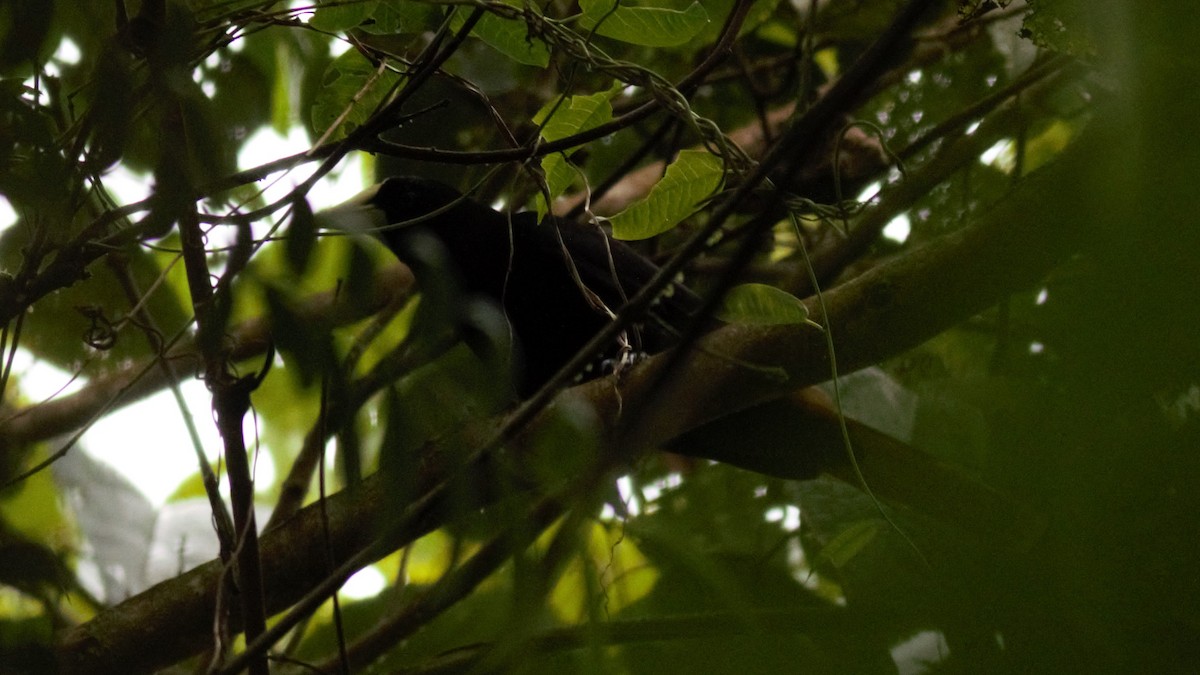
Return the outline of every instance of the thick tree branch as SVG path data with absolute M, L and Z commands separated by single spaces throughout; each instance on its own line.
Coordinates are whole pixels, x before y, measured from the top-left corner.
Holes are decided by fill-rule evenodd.
M 1088 198 L 1078 187 L 1079 176 L 1085 173 L 1094 151 L 1107 145 L 1094 136 L 1015 188 L 1011 195 L 972 225 L 932 241 L 824 294 L 829 316 L 822 317 L 814 298 L 807 301 L 811 317 L 832 329 L 842 375 L 900 354 L 995 303 L 1006 295 L 1031 286 L 1096 233 L 1079 231 L 1077 214 L 1090 212 Z M 687 364 L 654 398 L 672 405 L 637 406 L 666 361 L 665 354 L 651 359 L 627 377 L 618 394 L 606 380 L 590 383 L 580 388 L 597 407 L 607 428 L 618 429 L 622 442 L 652 446 L 729 413 L 829 379 L 829 362 L 823 334 L 807 325 L 768 328 L 734 325 L 713 332 L 700 342 L 704 348 L 687 357 Z M 648 414 L 631 427 L 620 410 L 645 410 Z M 1052 198 L 1057 205 L 1052 211 L 1042 208 Z

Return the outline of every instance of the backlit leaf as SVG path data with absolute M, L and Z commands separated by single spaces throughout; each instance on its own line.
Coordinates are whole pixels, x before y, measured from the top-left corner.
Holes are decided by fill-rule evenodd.
M 667 8 L 619 6 L 614 9 L 615 0 L 583 0 L 579 3 L 585 14 L 580 26 L 589 29 L 595 27 L 598 34 L 623 42 L 652 47 L 668 47 L 686 44 L 705 28 L 709 22 L 708 14 L 699 2 L 695 2 L 682 11 Z
M 723 181 L 723 168 L 720 160 L 706 151 L 698 150 L 686 150 L 679 153 L 677 160 L 669 166 L 663 178 L 655 186 L 647 197 L 637 202 L 611 219 L 614 237 L 623 240 L 638 240 L 648 238 L 669 230 L 696 211 L 701 203 L 719 189 Z
M 725 296 L 721 307 L 717 312 L 718 317 L 727 322 L 755 325 L 785 325 L 803 323 L 808 320 L 808 310 L 801 300 L 781 289 L 765 284 L 749 283 L 733 287 Z

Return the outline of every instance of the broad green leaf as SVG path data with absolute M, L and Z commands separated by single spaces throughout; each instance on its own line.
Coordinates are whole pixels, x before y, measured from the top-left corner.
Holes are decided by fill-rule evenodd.
M 291 50 L 280 41 L 275 50 L 274 75 L 271 90 L 271 108 L 270 113 L 271 127 L 281 136 L 286 135 L 293 122 L 292 96 L 293 92 L 293 84 L 290 75 L 296 65 Z
M 611 99 L 618 90 L 613 89 L 608 91 L 589 95 L 573 96 L 558 103 L 557 99 L 546 104 L 534 117 L 534 122 L 538 124 L 544 123 L 541 134 L 546 141 L 557 140 L 600 125 L 612 119 Z
M 309 25 L 319 30 L 334 32 L 341 32 L 358 26 L 371 17 L 374 13 L 379 0 L 367 0 L 351 3 L 340 2 L 332 3 L 327 0 L 320 3 L 315 13 L 309 21 Z
M 412 543 L 406 572 L 410 584 L 434 584 L 453 567 L 456 555 L 462 555 L 468 552 L 458 550 L 462 543 L 454 541 L 444 530 L 436 530 Z
M 142 335 L 131 330 L 115 331 L 115 324 L 129 307 L 121 281 L 108 265 L 96 265 L 89 277 L 42 298 L 24 320 L 21 333 L 21 347 L 29 351 L 39 361 L 75 374 L 85 366 L 84 377 L 90 377 L 119 368 L 129 360 L 154 356 L 156 352 Z M 123 249 L 127 268 L 138 289 L 154 289 L 143 300 L 143 307 L 155 317 L 158 331 L 165 336 L 173 335 L 187 325 L 192 314 L 186 295 L 177 295 L 170 284 L 160 284 L 164 270 L 163 257 L 141 247 Z M 29 245 L 31 228 L 24 222 L 6 229 L 0 239 L 0 264 L 11 270 L 19 269 L 22 253 Z M 96 351 L 97 358 L 83 359 L 81 352 L 85 345 L 85 335 L 88 343 L 99 347 L 111 341 L 107 348 Z M 173 275 L 182 271 L 182 264 L 172 268 Z M 169 239 L 162 242 L 168 246 L 175 242 Z
M 1071 125 L 1061 120 L 1056 120 L 1045 129 L 1027 140 L 1025 150 L 1024 173 L 1028 174 L 1051 161 L 1063 151 L 1076 134 L 1078 130 Z
M 804 323 L 808 318 L 807 308 L 798 298 L 776 287 L 764 284 L 750 283 L 732 287 L 724 297 L 721 309 L 717 309 L 717 316 L 727 322 L 754 325 L 786 325 Z
M 33 538 L 45 537 L 49 532 L 67 534 L 74 525 L 64 517 L 62 495 L 58 488 L 55 473 L 50 471 L 41 471 L 20 482 L 20 490 L 10 490 L 0 502 L 0 518 L 14 532 Z M 57 451 L 61 445 L 61 440 L 47 449 Z M 34 453 L 33 459 L 39 461 L 43 459 L 42 452 Z M 83 454 L 80 448 L 73 448 L 71 456 Z
M 327 140 L 337 140 L 344 137 L 367 120 L 393 88 L 400 76 L 388 69 L 380 72 L 357 51 L 350 50 L 338 57 L 326 70 L 321 91 L 317 95 L 312 110 L 313 126 L 321 134 L 340 119 L 338 128 Z M 342 117 L 349 108 L 349 113 Z
M 1080 0 L 1041 0 L 1033 6 L 1025 16 L 1021 34 L 1040 46 L 1080 57 L 1090 57 L 1096 55 L 1098 42 L 1090 28 L 1097 23 L 1094 19 L 1089 20 L 1089 13 L 1094 11 L 1087 3 Z
M 884 526 L 883 521 L 877 519 L 860 521 L 852 525 L 837 535 L 821 550 L 819 558 L 829 562 L 836 569 L 843 569 L 847 564 L 870 544 Z
M 319 382 L 312 382 L 307 386 L 302 384 L 300 374 L 294 369 L 283 368 L 273 370 L 254 393 L 255 410 L 258 416 L 258 432 L 262 445 L 276 462 L 294 461 L 294 454 L 290 459 L 285 456 L 289 449 L 302 445 L 305 434 L 309 433 L 314 422 L 320 415 L 321 389 Z M 175 493 L 175 498 L 196 497 L 205 495 L 202 483 L 186 485 L 181 484 Z
M 551 201 L 565 192 L 571 185 L 578 173 L 564 153 L 554 153 L 543 157 L 541 164 Z M 547 215 L 550 209 L 546 202 L 545 195 L 539 193 L 536 198 L 536 208 L 539 220 Z
M 681 11 L 667 8 L 621 6 L 614 9 L 615 0 L 581 0 L 580 6 L 583 11 L 581 27 L 588 30 L 595 27 L 598 34 L 627 43 L 653 47 L 668 47 L 687 44 L 709 24 L 708 14 L 698 1 Z
M 374 34 L 414 33 L 430 27 L 431 21 L 440 15 L 440 9 L 436 6 L 419 2 L 401 1 L 393 1 L 380 4 L 371 17 L 372 21 L 368 21 L 361 26 L 362 31 Z
M 546 43 L 530 34 L 526 25 L 521 21 L 502 18 L 488 13 L 477 23 L 472 34 L 506 56 L 522 64 L 545 68 L 549 63 L 549 49 Z M 465 24 L 466 10 L 461 8 L 455 15 L 451 25 L 455 31 Z
M 679 153 L 677 160 L 669 166 L 663 178 L 657 183 L 648 196 L 610 219 L 614 237 L 623 240 L 637 240 L 649 238 L 669 230 L 697 210 L 699 204 L 719 189 L 723 181 L 723 167 L 719 159 L 704 150 L 686 150 Z
M 615 87 L 609 91 L 588 95 L 573 96 L 561 101 L 557 99 L 547 103 L 534 117 L 534 123 L 543 124 L 541 135 L 545 141 L 557 140 L 603 124 L 612 119 L 611 99 L 620 89 Z M 541 164 L 548 185 L 551 201 L 569 188 L 577 174 L 564 153 L 554 153 L 543 157 Z M 539 217 L 543 217 L 549 210 L 543 195 L 537 197 L 537 209 Z

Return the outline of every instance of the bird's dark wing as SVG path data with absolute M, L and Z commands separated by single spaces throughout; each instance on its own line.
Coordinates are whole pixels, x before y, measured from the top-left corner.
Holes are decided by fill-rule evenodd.
M 457 191 L 440 183 L 412 177 L 398 177 L 382 182 L 366 200 L 385 214 L 388 224 L 410 223 L 383 231 L 384 242 L 404 261 L 410 238 L 416 233 L 430 235 L 443 245 L 452 273 L 466 293 L 489 298 L 502 306 L 522 352 L 524 366 L 519 388 L 523 394 L 535 390 L 567 362 L 610 320 L 609 311 L 616 312 L 656 274 L 657 267 L 630 247 L 612 239 L 596 227 L 580 226 L 550 218 L 539 223 L 532 213 L 504 214 L 461 196 Z M 652 353 L 669 347 L 701 302 L 690 290 L 676 284 L 666 292 L 651 314 L 629 332 L 631 348 Z M 597 361 L 617 356 L 617 345 L 596 357 Z

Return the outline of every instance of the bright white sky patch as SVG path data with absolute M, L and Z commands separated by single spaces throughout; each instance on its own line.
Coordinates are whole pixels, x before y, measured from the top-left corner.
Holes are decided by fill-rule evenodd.
M 894 218 L 886 225 L 882 231 L 883 237 L 898 243 L 904 243 L 907 239 L 911 232 L 911 222 L 907 214 L 902 213 Z
M 164 504 L 181 482 L 198 471 L 196 455 L 179 409 L 171 393 L 164 391 L 103 417 L 83 436 L 83 443 L 89 454 L 111 466 L 128 479 L 156 506 Z M 204 385 L 195 379 L 181 383 L 182 393 L 199 433 L 206 457 L 212 461 L 223 445 L 211 417 L 211 397 Z
M 902 675 L 916 675 L 920 673 L 930 672 L 929 667 L 942 661 L 949 655 L 949 647 L 942 633 L 938 631 L 928 631 L 923 631 L 894 647 L 890 651 L 891 656 L 896 664 L 898 673 Z
M 66 65 L 75 65 L 80 61 L 82 54 L 77 44 L 69 38 L 63 38 L 58 48 L 52 58 L 59 63 Z
M 880 192 L 882 185 L 879 181 L 875 181 L 864 187 L 856 197 L 856 201 L 861 202 L 866 202 L 871 200 Z
M 18 349 L 13 358 L 13 372 L 25 397 L 33 402 L 40 402 L 52 396 L 72 393 L 82 388 L 83 382 L 78 379 L 73 380 L 71 375 L 49 364 L 35 360 L 32 354 L 24 349 Z
M 17 220 L 17 215 L 10 202 L 2 195 L 0 195 L 0 231 L 14 224 Z
M 83 437 L 84 447 L 91 456 L 111 466 L 132 482 L 156 507 L 164 504 L 184 480 L 198 472 L 197 457 L 181 411 L 170 391 L 164 391 L 120 409 L 96 422 Z M 198 433 L 205 457 L 211 463 L 221 455 L 223 444 L 211 415 L 211 395 L 201 381 L 190 378 L 180 384 L 181 393 Z M 244 439 L 250 453 L 255 485 L 265 489 L 275 481 L 276 473 L 270 454 L 263 448 L 255 455 L 255 422 L 252 410 L 244 420 Z M 228 498 L 228 485 L 222 473 L 221 492 Z
M 153 178 L 146 174 L 136 173 L 121 165 L 117 166 L 103 176 L 103 183 L 106 189 L 113 194 L 114 198 L 121 204 L 127 204 L 141 201 L 149 197 L 152 191 Z
M 305 23 L 309 21 L 315 13 L 314 3 L 309 0 L 292 0 L 288 6 L 292 13 L 293 17 Z M 296 12 L 299 9 L 309 10 L 308 11 Z
M 1014 142 L 1010 139 L 1002 139 L 986 150 L 980 155 L 979 160 L 983 165 L 990 165 L 1006 173 L 1010 173 L 1015 167 L 1015 147 Z
M 269 127 L 262 127 L 249 138 L 238 156 L 239 170 L 248 170 L 277 159 L 294 155 L 309 150 L 311 146 L 306 134 L 299 126 L 293 126 L 286 137 Z M 339 204 L 366 188 L 366 177 L 361 155 L 351 154 L 312 188 L 308 194 L 310 206 L 316 210 Z M 311 176 L 318 163 L 312 162 L 285 174 L 277 172 L 257 184 L 264 190 L 266 202 L 272 203 L 287 196 L 293 188 Z
M 169 392 L 162 392 L 137 403 L 121 408 L 97 421 L 82 438 L 82 444 L 88 454 L 112 467 L 128 479 L 156 506 L 162 505 L 183 480 L 197 471 L 195 455 L 178 407 Z M 14 359 L 13 371 L 24 396 L 34 404 L 54 396 L 65 396 L 80 390 L 87 383 L 48 363 L 35 360 L 27 350 L 19 349 Z M 207 454 L 212 458 L 222 445 L 210 415 L 210 397 L 203 384 L 194 379 L 181 384 L 185 399 L 192 411 Z M 258 469 L 261 476 L 265 467 L 260 461 Z M 65 435 L 58 441 L 65 442 L 69 436 Z M 267 462 L 266 471 L 274 472 Z
M 63 38 L 60 42 L 58 47 L 52 57 L 44 66 L 44 72 L 52 77 L 56 77 L 61 75 L 62 66 L 69 66 L 77 64 L 81 57 L 81 52 L 77 44 L 68 38 Z M 32 80 L 25 83 L 32 86 Z
M 640 503 L 633 490 L 632 481 L 629 476 L 622 476 L 616 480 L 616 485 L 620 497 L 623 502 L 628 513 L 635 516 L 640 513 Z
M 347 580 L 340 590 L 340 595 L 344 598 L 356 600 L 371 598 L 377 595 L 388 586 L 387 579 L 375 566 L 367 566 L 354 574 Z
M 793 505 L 786 505 L 785 512 L 782 522 L 782 527 L 789 532 L 794 532 L 798 530 L 800 526 L 800 517 L 801 513 L 799 508 Z
M 793 505 L 786 505 L 781 507 L 773 507 L 767 510 L 764 515 L 766 522 L 779 523 L 784 530 L 788 532 L 793 532 L 799 529 L 800 523 L 800 509 Z

